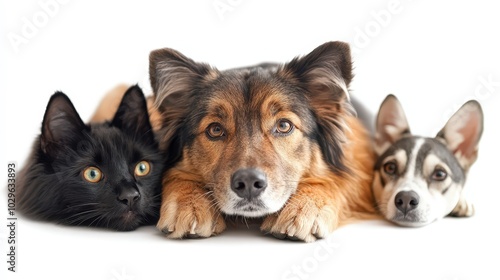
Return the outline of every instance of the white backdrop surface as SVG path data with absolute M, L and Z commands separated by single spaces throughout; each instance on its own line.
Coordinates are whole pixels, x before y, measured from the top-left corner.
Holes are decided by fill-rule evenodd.
M 0 4 L 0 185 L 6 186 L 8 162 L 15 162 L 22 167 L 40 127 L 46 103 L 53 92 L 60 90 L 69 95 L 82 117 L 88 119 L 104 93 L 118 83 L 139 83 L 149 93 L 148 54 L 152 49 L 171 47 L 198 61 L 207 62 L 221 69 L 268 61 L 286 62 L 295 56 L 305 54 L 326 41 L 341 40 L 351 43 L 356 76 L 351 86 L 352 93 L 374 112 L 388 93 L 396 94 L 403 104 L 413 132 L 430 137 L 441 128 L 452 113 L 468 99 L 476 99 L 482 104 L 485 115 L 485 127 L 477 163 L 472 167 L 466 188 L 476 207 L 477 215 L 469 219 L 448 218 L 423 228 L 401 228 L 382 221 L 365 222 L 341 228 L 325 240 L 310 244 L 282 241 L 263 236 L 256 227 L 230 229 L 218 237 L 199 240 L 167 240 L 153 227 L 143 227 L 133 232 L 119 233 L 108 230 L 68 227 L 39 222 L 20 217 L 17 223 L 17 253 L 16 274 L 7 270 L 8 239 L 6 191 L 1 191 L 0 202 L 0 263 L 1 279 L 312 279 L 427 279 L 431 280 L 500 279 L 498 264 L 500 221 L 497 215 L 500 187 L 498 182 L 500 102 L 500 8 L 491 1 L 431 1 L 389 0 L 367 1 L 256 1 L 234 0 L 180 1 L 65 1 L 48 0 L 26 1 L 2 0 Z

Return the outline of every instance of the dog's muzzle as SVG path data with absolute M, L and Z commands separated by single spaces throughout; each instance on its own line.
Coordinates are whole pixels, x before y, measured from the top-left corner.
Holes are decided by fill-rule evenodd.
M 417 208 L 419 203 L 420 198 L 418 194 L 414 191 L 402 191 L 398 193 L 397 194 L 395 198 L 395 204 L 396 208 L 406 216 L 409 212 Z
M 267 180 L 266 176 L 262 171 L 252 168 L 248 168 L 244 169 L 237 170 L 232 176 L 231 181 L 231 188 L 234 193 L 239 197 L 251 202 L 257 199 L 265 190 L 267 186 Z

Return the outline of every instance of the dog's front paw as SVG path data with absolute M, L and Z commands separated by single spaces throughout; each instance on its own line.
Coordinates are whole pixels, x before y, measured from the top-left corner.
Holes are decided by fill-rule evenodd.
M 280 212 L 267 216 L 261 227 L 262 232 L 269 233 L 280 239 L 302 240 L 306 242 L 312 242 L 319 238 L 324 238 L 333 231 L 337 224 L 338 218 L 335 209 L 331 206 L 326 204 L 318 205 L 317 201 L 304 195 L 299 197 L 292 197 L 291 199 Z
M 220 212 L 213 204 L 205 190 L 195 187 L 187 193 L 185 188 L 181 193 L 171 192 L 163 197 L 162 205 L 160 213 L 160 218 L 157 227 L 170 238 L 181 238 L 186 237 L 190 238 L 207 237 L 218 234 L 225 229 L 225 222 Z
M 456 206 L 449 215 L 455 217 L 470 217 L 474 215 L 475 211 L 474 205 L 466 200 L 465 200 L 462 196 Z

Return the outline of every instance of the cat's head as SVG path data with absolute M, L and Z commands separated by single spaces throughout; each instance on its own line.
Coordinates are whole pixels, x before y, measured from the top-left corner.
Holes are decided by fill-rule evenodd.
M 112 121 L 106 123 L 86 125 L 81 119 L 68 97 L 60 92 L 53 95 L 48 103 L 43 122 L 36 162 L 27 175 L 27 183 L 33 186 L 24 186 L 23 203 L 28 212 L 32 212 L 53 220 L 74 225 L 88 225 L 113 228 L 119 230 L 132 230 L 143 224 L 156 222 L 159 209 L 163 163 L 150 123 L 145 98 L 139 86 L 133 86 L 126 92 Z

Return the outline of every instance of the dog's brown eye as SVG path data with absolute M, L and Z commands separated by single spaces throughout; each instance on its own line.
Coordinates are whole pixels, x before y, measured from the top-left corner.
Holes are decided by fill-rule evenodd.
M 395 162 L 388 162 L 384 164 L 383 168 L 385 173 L 389 175 L 395 175 L 397 171 L 397 166 Z
M 275 129 L 275 133 L 282 135 L 286 135 L 292 132 L 294 128 L 294 126 L 290 121 L 285 119 L 282 119 L 278 121 Z
M 441 169 L 437 169 L 433 172 L 432 176 L 432 180 L 438 181 L 442 181 L 446 179 L 447 177 L 447 172 Z
M 207 136 L 212 139 L 217 139 L 222 137 L 225 136 L 225 132 L 221 124 L 217 123 L 212 123 L 207 127 L 206 132 Z

